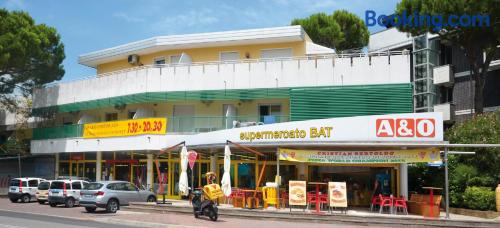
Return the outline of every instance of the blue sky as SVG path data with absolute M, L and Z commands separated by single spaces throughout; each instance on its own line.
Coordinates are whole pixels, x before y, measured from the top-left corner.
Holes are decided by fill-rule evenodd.
M 44 23 L 56 28 L 61 35 L 65 47 L 66 57 L 64 64 L 66 71 L 63 81 L 73 80 L 95 74 L 95 69 L 77 64 L 78 56 L 85 53 L 159 35 L 167 35 L 268 27 L 289 25 L 291 19 L 306 17 L 313 13 L 321 12 L 330 13 L 339 9 L 345 9 L 358 15 L 364 20 L 364 11 L 373 10 L 378 14 L 391 14 L 399 0 L 253 0 L 246 1 L 238 0 L 208 0 L 204 1 L 192 0 L 93 0 L 77 1 L 55 0 L 0 0 L 0 7 L 6 8 L 10 10 L 21 10 L 26 11 L 35 19 L 36 23 Z M 371 27 L 370 31 L 379 31 L 381 27 Z

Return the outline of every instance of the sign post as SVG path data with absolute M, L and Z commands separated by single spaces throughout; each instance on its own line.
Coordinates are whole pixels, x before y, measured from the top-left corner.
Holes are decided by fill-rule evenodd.
M 194 169 L 193 169 L 195 164 L 196 158 L 197 160 L 197 155 L 198 155 L 196 151 L 192 150 L 188 151 L 188 163 L 191 170 L 191 181 L 192 191 L 194 191 Z

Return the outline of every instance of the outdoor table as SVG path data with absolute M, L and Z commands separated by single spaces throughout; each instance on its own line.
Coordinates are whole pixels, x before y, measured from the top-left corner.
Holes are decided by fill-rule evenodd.
M 442 188 L 430 187 L 422 187 L 422 189 L 426 189 L 429 190 L 430 194 L 430 195 L 429 199 L 430 198 L 429 202 L 430 208 L 430 212 L 429 210 L 430 215 L 433 215 L 434 196 L 434 192 L 432 191 L 437 190 L 442 190 Z
M 319 182 L 310 182 L 307 184 L 316 185 L 316 211 L 315 213 L 319 214 L 323 213 L 320 211 L 320 199 L 319 195 L 320 185 L 328 185 L 327 183 Z

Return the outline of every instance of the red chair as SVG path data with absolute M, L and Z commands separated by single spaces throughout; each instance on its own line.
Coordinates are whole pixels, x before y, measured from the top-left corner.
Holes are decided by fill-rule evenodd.
M 309 210 L 311 205 L 312 204 L 316 204 L 316 194 L 314 193 L 308 192 L 307 195 L 307 206 Z
M 390 211 L 391 215 L 392 214 L 393 204 L 393 199 L 392 195 L 389 197 L 384 197 L 380 194 L 379 193 L 380 202 L 381 200 L 379 213 L 382 213 L 384 207 L 389 207 Z
M 380 202 L 380 197 L 378 196 L 373 196 L 371 200 L 370 208 L 370 212 L 371 210 L 372 212 L 375 207 L 376 206 L 380 206 L 381 200 Z
M 281 207 L 284 208 L 287 206 L 289 199 L 289 197 L 288 192 L 282 191 L 280 194 L 281 205 L 282 203 Z
M 326 194 L 322 194 L 319 196 L 320 206 L 322 208 L 324 208 L 325 205 L 328 205 L 328 196 Z
M 404 197 L 400 196 L 399 198 L 394 199 L 394 205 L 395 211 L 393 211 L 397 214 L 399 208 L 408 215 L 407 205 L 406 203 L 406 199 Z

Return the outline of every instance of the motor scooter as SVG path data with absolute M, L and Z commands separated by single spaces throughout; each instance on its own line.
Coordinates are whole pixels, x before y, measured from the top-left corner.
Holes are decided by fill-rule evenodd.
M 207 200 L 209 199 L 202 200 L 202 191 L 198 190 L 194 190 L 193 193 L 192 203 L 193 209 L 194 217 L 197 218 L 200 216 L 208 216 L 212 221 L 216 221 L 218 217 L 218 209 L 216 205 L 212 200 Z
M 216 221 L 218 217 L 218 209 L 215 200 L 223 196 L 222 192 L 219 185 L 215 183 L 216 178 L 216 174 L 212 172 L 206 173 L 207 182 L 208 184 L 203 187 L 203 191 L 199 190 L 195 190 L 192 192 L 193 196 L 192 195 L 192 200 L 193 212 L 196 219 L 201 215 L 208 216 L 212 221 Z

